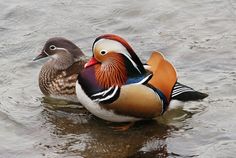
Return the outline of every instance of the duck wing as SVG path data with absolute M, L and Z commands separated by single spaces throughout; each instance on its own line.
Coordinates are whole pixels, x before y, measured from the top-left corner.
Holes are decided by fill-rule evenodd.
M 192 101 L 206 98 L 208 95 L 208 94 L 197 91 L 190 87 L 182 84 L 178 82 L 177 81 L 173 89 L 171 96 L 172 99 L 183 101 Z
M 162 56 L 162 54 L 158 52 L 153 52 L 150 58 L 147 62 L 148 66 L 148 70 L 152 72 L 153 74 L 153 76 L 148 83 L 148 84 L 162 92 L 163 94 L 166 98 L 168 102 L 170 101 L 171 97 L 172 90 L 174 86 L 177 81 L 177 75 L 174 66 Z

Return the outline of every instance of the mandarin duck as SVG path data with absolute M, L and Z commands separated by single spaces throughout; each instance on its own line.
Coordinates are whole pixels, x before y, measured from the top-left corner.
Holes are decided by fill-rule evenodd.
M 142 64 L 142 63 L 129 44 L 119 36 L 111 34 L 106 34 L 96 38 L 92 47 L 93 55 L 91 59 L 86 63 L 83 70 L 79 73 L 77 82 L 76 83 L 76 90 L 77 96 L 83 106 L 94 115 L 102 119 L 113 122 L 132 122 L 144 119 L 151 119 L 160 116 L 168 109 L 169 105 L 172 100 L 179 100 L 183 101 L 203 99 L 208 95 L 197 91 L 193 89 L 177 82 L 177 76 L 176 71 L 172 64 L 164 58 L 162 54 L 158 52 L 153 52 L 146 64 Z
M 38 80 L 40 89 L 43 94 L 50 97 L 55 98 L 63 99 L 71 101 L 78 102 L 75 92 L 75 85 L 79 71 L 83 69 L 84 65 L 87 61 L 83 53 L 80 48 L 70 41 L 64 38 L 60 37 L 55 37 L 47 40 L 41 52 L 38 56 L 33 59 L 35 61 L 47 57 L 51 58 L 43 65 L 39 74 L 39 78 Z

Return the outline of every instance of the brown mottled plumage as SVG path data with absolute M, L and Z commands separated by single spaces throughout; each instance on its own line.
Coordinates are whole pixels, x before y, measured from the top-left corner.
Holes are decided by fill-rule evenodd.
M 37 60 L 48 56 L 51 58 L 42 66 L 39 76 L 39 85 L 40 89 L 44 95 L 48 96 L 77 101 L 75 91 L 75 83 L 77 79 L 78 74 L 82 69 L 87 60 L 86 60 L 84 55 L 80 49 L 74 44 L 70 41 L 64 38 L 56 37 L 57 38 L 52 38 L 47 41 L 41 53 L 33 60 Z

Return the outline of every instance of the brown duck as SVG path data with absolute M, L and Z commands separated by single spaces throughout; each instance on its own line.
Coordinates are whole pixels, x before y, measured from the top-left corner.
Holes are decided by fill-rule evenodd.
M 79 47 L 78 47 L 71 41 L 61 37 L 56 37 L 48 40 L 45 44 L 41 52 L 38 56 L 33 59 L 35 61 L 47 57 L 51 58 L 43 65 L 39 74 L 39 86 L 42 93 L 46 96 L 74 101 L 78 101 L 76 97 L 75 88 L 75 83 L 77 79 L 78 74 L 82 69 L 84 65 L 87 61 L 85 56 Z

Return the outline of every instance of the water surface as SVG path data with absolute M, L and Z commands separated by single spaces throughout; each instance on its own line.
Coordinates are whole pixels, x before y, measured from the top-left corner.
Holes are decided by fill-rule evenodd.
M 152 0 L 141 1 L 115 0 L 111 1 L 93 0 L 82 1 L 70 0 L 32 1 L 2 0 L 0 4 L 0 68 L 0 157 L 17 157 L 21 158 L 30 157 L 53 157 L 89 157 L 116 158 L 127 157 L 131 158 L 169 157 L 236 157 L 236 117 L 235 113 L 236 83 L 236 0 L 230 0 L 223 1 L 213 0 L 187 1 L 179 0 L 162 0 L 158 1 Z M 104 33 L 116 33 L 126 38 L 143 61 L 147 60 L 153 50 L 160 50 L 174 64 L 178 72 L 179 81 L 201 91 L 208 93 L 209 97 L 203 101 L 186 103 L 183 107 L 170 111 L 156 121 L 142 122 L 138 123 L 126 132 L 115 132 L 111 127 L 115 125 L 101 120 L 89 114 L 86 110 L 78 108 L 48 108 L 59 106 L 55 104 L 44 103 L 42 95 L 38 87 L 38 74 L 44 61 L 35 62 L 31 61 L 38 53 L 47 39 L 51 37 L 62 36 L 72 40 L 89 56 L 91 56 L 91 46 L 95 38 Z

